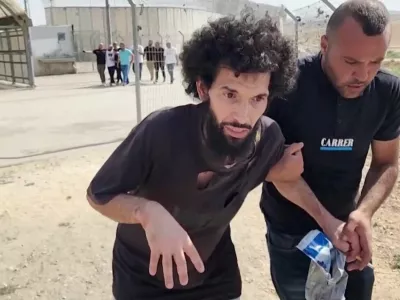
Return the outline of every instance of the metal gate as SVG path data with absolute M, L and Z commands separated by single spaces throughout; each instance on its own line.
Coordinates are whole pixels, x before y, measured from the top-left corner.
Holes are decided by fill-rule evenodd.
M 24 29 L 18 26 L 0 26 L 0 80 L 11 82 L 12 84 L 19 83 L 34 86 L 34 82 L 31 57 L 29 47 L 29 35 L 24 32 Z

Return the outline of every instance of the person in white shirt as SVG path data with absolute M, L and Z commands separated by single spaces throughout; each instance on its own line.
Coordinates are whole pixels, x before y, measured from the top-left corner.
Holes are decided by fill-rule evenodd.
M 134 51 L 134 46 L 131 47 L 132 51 L 135 54 L 133 55 L 138 55 L 139 59 L 139 78 L 141 81 L 142 75 L 142 70 L 144 59 L 144 47 L 142 45 L 138 45 L 137 48 L 138 48 L 137 51 Z M 134 74 L 135 72 L 135 67 L 134 62 L 135 62 L 134 60 L 132 65 L 133 69 Z
M 171 85 L 174 81 L 174 66 L 178 64 L 178 57 L 176 48 L 172 47 L 170 42 L 167 42 L 165 52 L 164 50 L 165 64 L 167 65 L 167 69 L 170 76 L 170 79 Z
M 106 52 L 106 64 L 110 78 L 110 86 L 111 86 L 116 83 L 115 82 L 114 75 L 116 70 L 115 53 L 114 48 L 113 50 L 113 45 L 109 45 L 109 46 Z

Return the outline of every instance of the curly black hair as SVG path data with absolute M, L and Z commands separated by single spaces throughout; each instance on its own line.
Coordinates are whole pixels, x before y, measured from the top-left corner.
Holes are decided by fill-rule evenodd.
M 206 26 L 194 32 L 192 37 L 183 47 L 180 57 L 182 64 L 182 74 L 184 79 L 186 94 L 199 98 L 196 86 L 196 82 L 199 78 L 207 87 L 211 87 L 217 73 L 221 66 L 227 67 L 238 73 L 271 73 L 270 92 L 270 98 L 281 96 L 292 88 L 296 82 L 297 66 L 296 51 L 291 41 L 283 36 L 276 24 L 268 14 L 260 19 L 256 19 L 253 11 L 246 9 L 239 18 L 231 16 L 221 18 L 211 22 Z

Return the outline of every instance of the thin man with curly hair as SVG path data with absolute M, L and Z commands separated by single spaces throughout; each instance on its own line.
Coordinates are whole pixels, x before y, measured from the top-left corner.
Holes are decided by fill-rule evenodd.
M 215 21 L 194 33 L 192 39 L 184 46 L 181 56 L 186 93 L 202 102 L 154 112 L 137 125 L 101 168 L 88 188 L 88 199 L 91 206 L 105 216 L 119 223 L 113 253 L 113 295 L 118 300 L 189 300 L 238 299 L 241 295 L 241 279 L 234 247 L 231 238 L 229 224 L 242 205 L 248 193 L 265 180 L 273 182 L 281 193 L 308 212 L 331 237 L 343 223 L 333 217 L 323 208 L 300 176 L 302 169 L 301 143 L 284 147 L 284 139 L 277 123 L 263 115 L 270 97 L 281 95 L 293 85 L 296 73 L 296 56 L 290 42 L 284 38 L 269 16 L 257 21 L 251 12 L 246 12 L 241 18 L 227 17 Z M 289 182 L 280 174 L 286 174 L 287 167 L 298 176 Z M 348 244 L 337 241 L 339 246 L 347 250 Z M 280 161 L 279 168 L 274 167 Z

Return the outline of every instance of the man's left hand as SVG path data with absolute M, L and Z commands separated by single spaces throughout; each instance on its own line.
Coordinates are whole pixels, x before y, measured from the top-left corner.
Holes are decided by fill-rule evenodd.
M 282 157 L 278 163 L 273 166 L 267 175 L 265 180 L 271 182 L 279 181 L 280 182 L 289 182 L 297 180 L 300 177 L 304 170 L 304 165 L 302 153 L 301 151 L 304 145 L 303 143 L 293 143 L 286 148 Z
M 360 241 L 360 247 L 359 251 L 355 249 L 351 250 L 348 256 L 348 261 L 352 262 L 348 266 L 348 271 L 359 270 L 363 270 L 367 266 L 370 261 L 372 257 L 372 234 L 371 217 L 367 214 L 359 210 L 354 210 L 350 215 L 343 231 L 344 236 L 351 236 L 356 233 L 359 237 Z
M 343 234 L 343 230 L 345 226 L 344 222 L 332 216 L 326 216 L 328 217 L 324 217 L 323 225 L 322 223 L 321 225 L 322 229 L 334 246 L 337 249 L 347 255 L 348 251 L 355 245 L 351 245 L 351 240 L 348 238 L 344 239 L 342 238 Z M 358 239 L 354 241 L 358 243 Z

